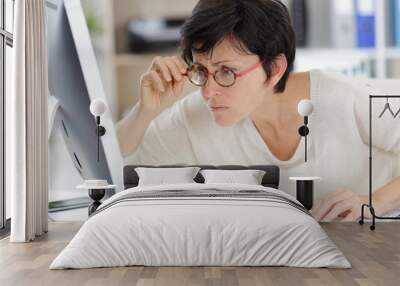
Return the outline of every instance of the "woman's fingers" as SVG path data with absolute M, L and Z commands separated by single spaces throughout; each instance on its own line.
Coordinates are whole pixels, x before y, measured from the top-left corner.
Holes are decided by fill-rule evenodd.
M 165 62 L 171 74 L 172 74 L 175 81 L 181 81 L 182 79 L 182 75 L 180 71 L 180 69 L 176 63 L 171 57 L 167 57 L 166 59 L 165 57 Z
M 151 76 L 154 82 L 158 89 L 158 91 L 162 93 L 165 92 L 166 88 L 165 84 L 157 72 L 153 71 L 151 72 Z
M 340 189 L 336 191 L 331 193 L 328 193 L 320 199 L 311 211 L 314 217 L 317 221 L 321 220 L 332 208 L 337 202 L 344 200 L 352 196 L 352 193 L 348 191 L 343 189 Z
M 177 66 L 180 70 L 181 74 L 185 74 L 187 71 L 187 67 L 188 67 L 186 63 L 182 60 L 179 58 L 175 56 L 173 56 L 172 59 L 176 64 Z
M 141 91 L 140 90 L 141 107 L 145 110 L 157 114 L 178 100 L 183 92 L 183 86 L 187 77 L 182 71 L 187 69 L 184 64 L 179 62 L 178 57 L 164 57 L 157 56 L 153 60 L 151 65 L 145 74 L 142 75 L 140 79 Z
M 366 199 L 365 197 L 358 194 L 352 191 L 344 189 L 340 189 L 334 192 L 326 194 L 316 205 L 311 211 L 315 219 L 319 221 L 332 221 L 336 220 L 343 221 L 355 221 L 360 215 L 362 205 Z
M 183 79 L 183 75 L 186 71 L 186 67 L 180 62 L 178 58 L 174 56 L 172 57 L 161 57 L 157 56 L 153 61 L 151 69 L 161 73 L 161 74 L 165 81 L 170 82 L 173 80 L 176 81 L 180 81 Z
M 168 67 L 165 62 L 165 61 L 162 57 L 158 56 L 156 57 L 155 57 L 152 64 L 151 69 L 155 71 L 160 72 L 165 81 L 169 82 L 172 81 L 171 73 L 170 72 Z
M 142 86 L 145 87 L 152 87 L 153 89 L 154 90 L 161 93 L 165 92 L 165 87 L 163 82 L 158 73 L 154 71 L 149 71 L 149 72 L 142 76 L 141 83 Z
M 338 218 L 340 214 L 352 209 L 352 202 L 350 201 L 339 201 L 341 202 L 337 202 L 334 206 L 322 219 L 324 221 L 330 222 Z
M 348 222 L 354 222 L 358 220 L 360 218 L 361 214 L 361 207 L 353 207 L 353 209 L 341 220 L 339 221 Z
M 179 60 L 177 56 L 167 57 L 161 57 L 157 56 L 153 61 L 150 71 L 154 71 L 158 73 L 163 81 L 165 90 L 168 91 L 168 95 L 179 95 L 182 93 L 185 80 L 188 77 L 185 75 L 187 68 L 183 61 Z
M 182 64 L 176 56 L 172 57 L 165 58 L 165 62 L 166 64 L 173 76 L 173 81 L 168 85 L 171 85 L 172 92 L 171 95 L 178 96 L 182 94 L 185 81 L 187 77 L 187 76 L 183 74 L 186 73 L 186 69 L 184 65 Z

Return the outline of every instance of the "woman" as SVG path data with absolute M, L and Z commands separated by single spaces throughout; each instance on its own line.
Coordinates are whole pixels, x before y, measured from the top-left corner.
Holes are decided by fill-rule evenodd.
M 182 28 L 182 59 L 175 57 L 156 57 L 140 81 L 140 100 L 117 127 L 122 154 L 129 157 L 130 163 L 160 164 L 175 163 L 200 164 L 275 164 L 281 168 L 281 179 L 280 188 L 294 195 L 295 184 L 289 181 L 289 176 L 300 175 L 319 176 L 324 179 L 316 184 L 314 197 L 317 201 L 311 211 L 318 221 L 355 221 L 360 215 L 361 203 L 367 203 L 368 185 L 368 108 L 368 90 L 353 85 L 350 80 L 316 70 L 308 72 L 291 72 L 295 56 L 295 38 L 288 11 L 283 4 L 275 0 L 201 0 L 194 9 L 192 15 Z M 393 152 L 398 154 L 400 150 L 400 133 L 394 120 L 385 120 L 375 125 L 374 140 L 374 205 L 378 215 L 400 207 L 400 177 L 393 178 Z M 303 99 L 310 99 L 314 106 L 309 125 L 308 163 L 304 163 L 304 139 L 297 134 L 304 119 L 297 113 L 297 103 Z M 200 87 L 199 91 L 183 97 L 182 90 L 187 79 Z

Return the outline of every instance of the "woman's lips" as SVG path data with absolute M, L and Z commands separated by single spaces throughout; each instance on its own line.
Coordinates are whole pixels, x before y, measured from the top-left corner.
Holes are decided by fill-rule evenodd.
M 214 112 L 219 112 L 227 109 L 229 107 L 210 107 L 211 111 Z

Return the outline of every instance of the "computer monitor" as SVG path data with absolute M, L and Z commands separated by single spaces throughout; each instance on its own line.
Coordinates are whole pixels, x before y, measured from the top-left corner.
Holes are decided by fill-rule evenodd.
M 91 41 L 81 4 L 79 0 L 46 0 L 46 6 L 48 37 L 49 94 L 57 99 L 59 107 L 57 117 L 61 123 L 64 141 L 73 164 L 83 180 L 92 178 L 107 179 L 109 183 L 117 185 L 116 191 L 123 190 L 123 162 L 117 139 L 111 112 L 106 112 L 101 118 L 101 123 L 106 129 L 106 134 L 100 138 L 100 159 L 98 163 L 96 147 L 97 141 L 95 117 L 89 111 L 90 102 L 94 99 L 99 98 L 107 102 Z

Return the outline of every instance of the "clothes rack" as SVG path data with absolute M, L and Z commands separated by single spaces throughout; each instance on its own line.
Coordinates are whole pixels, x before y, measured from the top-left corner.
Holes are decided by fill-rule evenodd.
M 369 95 L 369 204 L 363 204 L 361 208 L 361 219 L 358 221 L 361 226 L 364 222 L 364 209 L 365 207 L 369 208 L 370 212 L 372 216 L 372 225 L 370 225 L 370 229 L 373 230 L 375 229 L 375 219 L 392 219 L 396 220 L 400 219 L 400 217 L 396 217 L 378 216 L 375 214 L 375 210 L 373 206 L 372 197 L 372 103 L 373 99 L 379 99 L 386 98 L 388 105 L 388 98 L 400 98 L 400 95 Z M 385 107 L 386 110 L 386 104 Z

